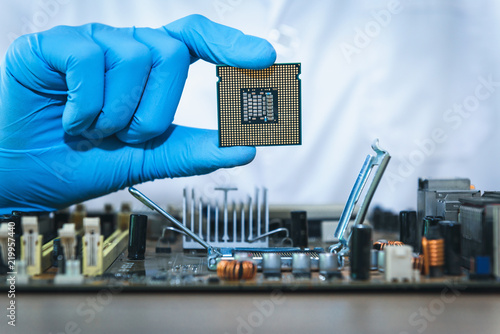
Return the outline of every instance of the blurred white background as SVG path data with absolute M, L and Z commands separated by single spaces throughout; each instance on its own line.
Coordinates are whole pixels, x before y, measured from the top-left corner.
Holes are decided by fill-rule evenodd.
M 392 159 L 373 202 L 395 210 L 416 208 L 417 177 L 469 177 L 480 190 L 499 190 L 500 140 L 500 5 L 494 1 L 461 1 L 457 0 L 423 1 L 372 0 L 360 1 L 282 1 L 215 0 L 206 1 L 124 0 L 63 0 L 11 1 L 1 0 L 0 21 L 0 54 L 2 58 L 12 40 L 22 34 L 45 30 L 57 25 L 77 25 L 94 22 L 117 26 L 142 26 L 157 27 L 193 13 L 202 14 L 215 21 L 269 40 L 278 52 L 278 62 L 302 62 L 302 146 L 258 148 L 257 158 L 249 165 L 232 170 L 220 170 L 209 175 L 176 179 L 157 180 L 137 187 L 162 204 L 180 205 L 183 186 L 194 187 L 207 196 L 213 195 L 213 186 L 229 184 L 239 186 L 241 196 L 253 192 L 254 186 L 268 187 L 271 204 L 315 204 L 344 203 L 374 139 L 379 137 L 381 146 L 391 153 Z M 217 107 L 215 65 L 198 62 L 192 66 L 175 120 L 177 124 L 217 129 Z M 134 201 L 125 190 L 86 203 L 91 207 L 101 208 L 104 202 Z

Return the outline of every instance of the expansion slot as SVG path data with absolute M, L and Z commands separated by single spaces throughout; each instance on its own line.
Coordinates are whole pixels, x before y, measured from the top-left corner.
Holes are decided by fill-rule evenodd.
M 38 233 L 38 219 L 34 216 L 24 216 L 21 221 L 24 233 L 21 237 L 21 258 L 26 262 L 26 273 L 31 276 L 41 274 L 51 266 L 51 258 L 53 250 L 53 240 L 43 244 L 43 236 Z
M 83 274 L 86 276 L 93 276 L 102 275 L 106 269 L 110 266 L 127 246 L 128 238 L 128 230 L 126 231 L 117 230 L 105 240 L 103 236 L 100 233 L 99 218 L 84 218 L 84 227 L 85 233 L 82 239 L 83 247 Z

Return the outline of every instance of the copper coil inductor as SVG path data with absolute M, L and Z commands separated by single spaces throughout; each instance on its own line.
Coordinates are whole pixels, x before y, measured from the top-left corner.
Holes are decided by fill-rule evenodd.
M 219 278 L 226 280 L 249 280 L 254 278 L 257 272 L 257 266 L 253 262 L 249 261 L 227 260 L 223 260 L 218 263 L 217 268 L 217 274 Z
M 373 243 L 373 249 L 380 250 L 385 250 L 383 249 L 387 246 L 403 246 L 404 244 L 403 242 L 399 241 L 378 241 Z
M 424 271 L 424 256 L 420 254 L 416 257 L 412 257 L 412 268 L 419 271 L 421 273 L 425 272 Z
M 444 239 L 428 239 L 424 236 L 422 239 L 422 246 L 424 261 L 424 274 L 432 277 L 443 276 L 440 273 L 444 265 L 445 260 L 444 249 Z

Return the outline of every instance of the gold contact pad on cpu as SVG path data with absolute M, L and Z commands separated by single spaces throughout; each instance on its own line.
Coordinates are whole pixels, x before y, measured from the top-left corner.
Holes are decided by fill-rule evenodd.
M 217 84 L 218 92 L 219 140 L 221 147 L 234 146 L 301 145 L 301 108 L 300 103 L 301 97 L 299 76 L 301 64 L 296 62 L 289 64 L 275 64 L 267 69 L 259 70 L 242 69 L 229 66 L 217 66 L 217 75 L 219 79 Z

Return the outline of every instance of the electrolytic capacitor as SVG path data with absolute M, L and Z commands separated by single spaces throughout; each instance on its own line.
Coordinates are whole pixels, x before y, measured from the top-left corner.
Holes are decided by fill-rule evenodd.
M 440 216 L 425 216 L 423 220 L 422 232 L 422 236 L 428 237 L 426 238 L 429 239 L 429 229 L 434 226 L 438 226 L 440 221 L 444 220 L 444 217 Z
M 99 215 L 101 227 L 101 233 L 104 237 L 104 239 L 106 239 L 115 231 L 116 227 L 116 213 L 112 205 L 108 203 L 107 202 L 104 206 L 104 212 L 100 214 Z
M 64 255 L 60 254 L 61 255 L 58 255 L 56 260 L 58 269 L 58 274 L 65 274 L 66 272 L 65 264 L 66 262 L 64 258 Z
M 310 278 L 311 276 L 311 260 L 309 255 L 305 253 L 293 253 L 292 258 L 292 272 L 295 278 Z
M 64 259 L 63 252 L 63 247 L 62 247 L 60 238 L 55 238 L 53 241 L 53 248 L 51 261 L 53 267 L 58 267 L 59 263 L 58 258 L 59 260 L 59 256 L 62 256 Z
M 385 272 L 385 252 L 383 251 L 379 251 L 377 255 L 378 255 L 377 263 L 378 269 L 381 272 Z
M 420 252 L 419 232 L 417 222 L 417 218 L 416 211 L 401 211 L 399 215 L 400 229 L 400 241 L 407 245 L 412 246 L 415 252 Z
M 379 250 L 373 249 L 371 249 L 370 254 L 370 270 L 377 270 L 378 268 L 378 254 Z
M 274 253 L 263 253 L 262 258 L 262 271 L 264 278 L 273 279 L 277 279 L 281 278 L 281 258 L 280 254 Z
M 307 211 L 292 211 L 291 216 L 290 235 L 293 242 L 293 247 L 299 247 L 304 248 L 308 247 L 308 234 L 307 215 Z
M 445 264 L 444 271 L 445 275 L 461 275 L 461 225 L 455 221 L 442 221 L 439 223 L 441 235 L 444 239 L 445 255 Z
M 370 257 L 372 246 L 372 229 L 370 226 L 358 224 L 358 225 L 353 226 L 350 243 L 351 257 L 350 256 L 351 270 L 351 278 L 354 280 L 366 280 L 370 278 Z
M 69 209 L 63 209 L 65 210 L 61 210 L 54 212 L 53 216 L 55 228 L 58 229 L 62 228 L 63 225 L 70 222 L 70 217 L 71 215 Z
M 342 276 L 340 271 L 338 268 L 338 258 L 337 254 L 331 253 L 319 253 L 319 275 L 326 279 L 334 278 L 341 278 Z
M 143 260 L 145 257 L 146 242 L 147 224 L 147 215 L 132 214 L 130 217 L 129 231 L 128 254 L 128 258 L 132 260 Z

